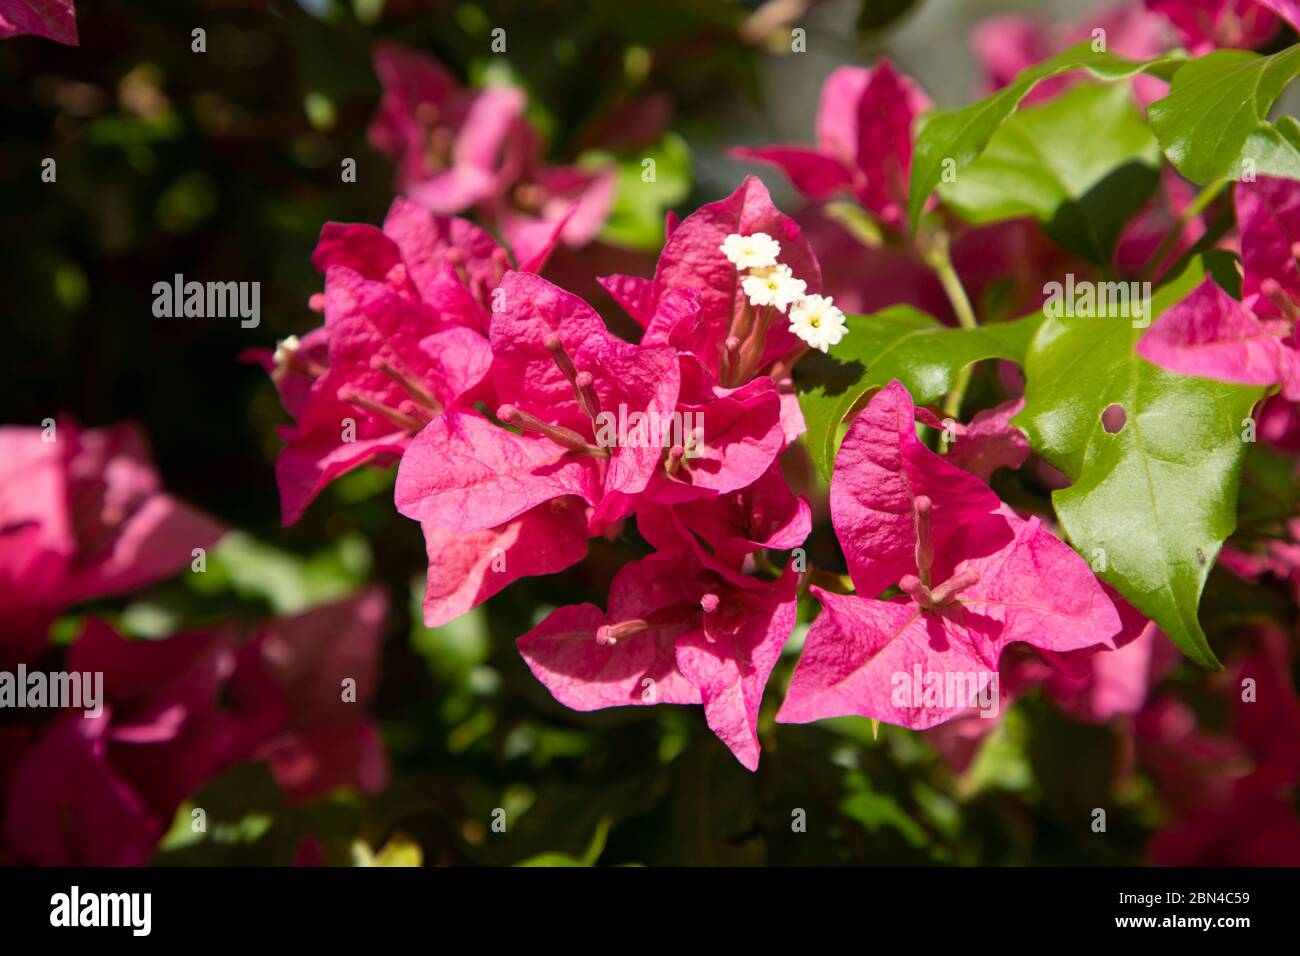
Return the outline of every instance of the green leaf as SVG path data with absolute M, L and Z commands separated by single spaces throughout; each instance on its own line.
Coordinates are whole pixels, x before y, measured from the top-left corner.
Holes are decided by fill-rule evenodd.
M 1045 318 L 1026 355 L 1026 406 L 1015 422 L 1026 430 L 1032 447 L 1073 480 L 1072 486 L 1053 492 L 1053 503 L 1065 535 L 1108 583 L 1157 624 L 1190 657 L 1207 668 L 1220 666 L 1196 618 L 1200 595 L 1221 545 L 1234 528 L 1238 480 L 1246 450 L 1241 425 L 1264 390 L 1173 374 L 1139 358 L 1133 347 L 1144 331 L 1125 318 Z M 1153 318 L 1185 296 L 1205 275 L 1199 262 L 1155 294 L 1148 308 Z M 1127 419 L 1114 435 L 1102 425 L 1102 413 L 1112 405 L 1121 405 Z
M 896 378 L 903 383 L 918 404 L 932 403 L 951 390 L 962 368 L 983 359 L 1002 358 L 1020 362 L 1042 315 L 971 330 L 949 327 L 910 306 L 895 306 L 876 314 L 847 316 L 848 333 L 831 355 L 812 351 L 796 368 L 796 385 L 807 428 L 809 449 L 823 476 L 830 478 L 839 436 L 839 425 L 867 392 Z
M 986 149 L 954 182 L 941 184 L 938 191 L 946 206 L 969 223 L 985 224 L 1028 215 L 1042 221 L 1049 236 L 1063 248 L 1103 267 L 1110 262 L 1122 228 L 1148 201 L 1158 182 L 1161 154 L 1156 140 L 1135 105 L 1130 88 L 1121 84 L 1082 84 L 1042 105 L 1026 108 L 1009 119 L 991 138 Z
M 548 852 L 539 854 L 519 862 L 514 866 L 523 867 L 594 867 L 604 849 L 613 819 L 607 816 L 598 821 L 595 832 L 583 856 L 579 858 L 559 852 Z
M 934 112 L 923 118 L 915 147 L 909 193 L 909 223 L 914 233 L 926 202 L 942 178 L 946 161 L 951 159 L 954 172 L 967 167 L 982 153 L 995 133 L 1014 112 L 1022 99 L 1042 80 L 1079 69 L 1086 69 L 1102 80 L 1116 80 L 1146 72 L 1168 79 L 1187 61 L 1182 56 L 1166 56 L 1143 62 L 1129 60 L 1110 53 L 1093 51 L 1089 41 L 1085 42 L 1024 70 L 1007 86 L 992 95 L 960 109 Z
M 1168 96 L 1152 104 L 1149 110 L 1151 124 L 1167 158 L 1183 175 L 1201 185 L 1222 178 L 1240 178 L 1244 159 L 1254 160 L 1256 173 L 1294 177 L 1300 167 L 1300 129 L 1292 118 L 1272 125 L 1266 120 L 1270 107 L 1300 70 L 1300 43 L 1267 57 L 1243 50 L 1218 50 L 1188 64 L 1174 76 Z

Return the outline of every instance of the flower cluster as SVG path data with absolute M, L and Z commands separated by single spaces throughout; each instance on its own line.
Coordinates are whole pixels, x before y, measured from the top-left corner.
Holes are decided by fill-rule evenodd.
M 615 175 L 612 169 L 589 170 L 575 166 L 552 167 L 541 161 L 541 139 L 524 117 L 527 104 L 524 93 L 515 87 L 489 86 L 479 89 L 464 88 L 438 61 L 397 44 L 381 43 L 374 50 L 374 67 L 383 86 L 383 97 L 368 132 L 372 146 L 396 160 L 396 190 L 436 214 L 456 214 L 475 208 L 487 222 L 495 223 L 518 256 L 525 261 L 558 239 L 573 247 L 585 246 L 599 232 L 609 214 L 614 197 Z
M 248 628 L 227 622 L 155 641 L 129 640 L 99 616 L 84 619 L 63 656 L 48 647 L 52 623 L 71 606 L 141 588 L 186 569 L 203 569 L 208 551 L 227 529 L 162 491 L 141 435 L 129 425 L 83 431 L 69 420 L 38 429 L 0 428 L 0 606 L 0 703 L 8 714 L 20 698 L 32 698 L 0 727 L 0 862 L 43 865 L 141 865 L 148 860 L 187 797 L 223 770 L 243 761 L 263 760 L 291 802 L 310 800 L 343 785 L 373 794 L 387 782 L 387 761 L 375 727 L 362 711 L 372 692 L 387 600 L 377 590 Z M 98 688 L 74 708 L 52 694 L 61 685 Z
M 737 269 L 746 273 L 741 280 L 741 286 L 750 306 L 758 311 L 758 317 L 752 321 L 751 329 L 762 328 L 765 332 L 772 319 L 772 312 L 789 315 L 789 328 L 799 338 L 812 347 L 826 353 L 830 346 L 838 343 L 847 330 L 844 313 L 834 306 L 832 298 L 814 294 L 805 294 L 807 282 L 794 276 L 790 267 L 779 262 L 780 244 L 763 232 L 747 236 L 732 234 L 725 239 L 720 250 Z M 738 352 L 742 357 L 746 354 L 745 344 L 742 340 Z M 744 377 L 744 367 L 739 374 Z

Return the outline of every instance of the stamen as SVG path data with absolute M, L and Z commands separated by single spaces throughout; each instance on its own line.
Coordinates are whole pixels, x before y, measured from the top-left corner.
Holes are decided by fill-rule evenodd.
M 448 168 L 454 137 L 453 130 L 445 126 L 437 126 L 429 131 L 425 156 L 433 172 L 438 172 Z
M 480 275 L 474 275 L 470 284 L 470 289 L 471 295 L 478 304 L 487 312 L 492 312 L 490 296 L 486 280 Z
M 300 354 L 300 342 L 297 336 L 289 336 L 277 344 L 273 357 L 277 374 L 287 370 L 313 378 L 319 378 L 328 370 L 325 366 L 311 360 Z
M 499 284 L 504 275 L 510 269 L 509 256 L 503 248 L 498 247 L 494 249 L 491 257 L 495 268 L 495 285 Z
M 915 558 L 921 581 L 928 587 L 930 583 L 930 574 L 934 555 L 931 537 L 931 524 L 932 502 L 927 496 L 918 496 L 913 500 L 914 526 L 916 541 Z
M 471 281 L 465 267 L 464 257 L 459 249 L 453 247 L 447 251 L 447 259 L 453 267 L 461 284 L 468 289 L 471 288 Z
M 369 364 L 372 369 L 380 371 L 407 391 L 414 401 L 435 414 L 440 414 L 442 410 L 440 403 L 432 396 L 414 376 L 398 368 L 381 355 L 376 355 L 371 357 Z M 394 359 L 400 363 L 400 359 L 394 354 Z
M 607 645 L 613 645 L 623 638 L 634 636 L 649 630 L 651 626 L 648 621 L 641 619 L 633 619 L 613 625 L 601 625 L 596 632 L 596 643 Z
M 1260 291 L 1271 300 L 1288 320 L 1294 323 L 1300 321 L 1300 307 L 1294 302 L 1276 279 L 1270 277 L 1261 282 Z
M 340 401 L 381 416 L 396 426 L 412 433 L 418 432 L 426 423 L 410 413 L 384 405 L 360 394 L 351 386 L 345 386 L 339 389 L 337 396 Z
M 960 592 L 978 583 L 980 579 L 979 573 L 971 567 L 954 575 L 942 584 L 933 590 L 932 595 L 935 606 L 942 606 L 952 603 Z
M 594 387 L 594 377 L 587 371 L 578 372 L 573 381 L 578 403 L 583 411 L 594 424 L 601 411 L 601 406 L 599 397 Z
M 700 604 L 706 615 L 715 613 L 720 605 L 720 599 L 718 595 L 713 593 L 707 593 L 700 598 Z
M 544 339 L 544 345 L 550 353 L 556 364 L 569 382 L 576 385 L 577 370 L 559 335 L 553 332 L 547 334 Z
M 728 337 L 722 344 L 721 369 L 721 377 L 723 384 L 729 387 L 735 384 L 735 373 L 739 371 L 738 367 L 741 344 L 741 340 L 734 335 Z
M 922 609 L 932 609 L 934 605 L 933 597 L 929 588 L 917 577 L 909 574 L 900 579 L 899 588 L 909 595 Z
M 751 330 L 753 319 L 753 307 L 746 296 L 742 303 L 740 312 L 734 315 L 729 331 L 729 337 L 734 337 L 743 342 L 747 338 Z
M 676 445 L 668 450 L 665 465 L 666 472 L 670 477 L 675 475 L 681 466 L 682 461 L 685 456 L 686 451 L 684 447 L 680 445 Z
M 502 404 L 497 411 L 497 419 L 527 431 L 543 434 L 562 447 L 575 451 L 600 456 L 608 456 L 608 450 L 590 445 L 582 435 L 571 429 L 547 423 L 529 413 L 525 412 L 510 404 Z
M 700 614 L 704 601 L 711 595 L 706 595 L 700 602 L 683 602 L 660 608 L 641 618 L 630 619 L 619 623 L 602 625 L 596 630 L 596 639 L 599 644 L 612 645 L 623 639 L 652 630 L 683 623 Z
M 776 310 L 768 306 L 758 310 L 758 320 L 741 348 L 738 381 L 742 383 L 752 378 L 761 362 L 766 343 L 766 337 Z

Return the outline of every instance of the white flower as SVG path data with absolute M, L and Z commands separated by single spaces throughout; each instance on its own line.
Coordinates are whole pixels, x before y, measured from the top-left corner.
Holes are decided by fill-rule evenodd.
M 794 278 L 790 268 L 782 264 L 767 268 L 751 270 L 751 274 L 742 280 L 742 287 L 751 304 L 758 306 L 774 306 L 783 314 L 789 306 L 804 295 L 806 288 L 806 281 Z
M 274 364 L 278 367 L 283 367 L 289 364 L 301 344 L 299 338 L 295 335 L 291 335 L 277 343 L 273 358 Z
M 761 232 L 746 236 L 735 234 L 728 235 L 719 249 L 738 270 L 776 266 L 780 248 L 779 243 L 767 234 Z
M 847 331 L 844 313 L 833 305 L 833 298 L 819 295 L 810 295 L 799 300 L 789 309 L 790 329 L 801 339 L 814 348 L 827 353 L 829 346 L 839 343 Z

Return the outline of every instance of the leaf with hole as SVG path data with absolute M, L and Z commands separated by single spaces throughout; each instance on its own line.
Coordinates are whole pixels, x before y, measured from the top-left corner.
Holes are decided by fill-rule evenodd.
M 1133 347 L 1144 331 L 1128 318 L 1045 318 L 1024 360 L 1027 380 L 1025 409 L 1015 422 L 1027 432 L 1032 448 L 1072 479 L 1072 486 L 1052 492 L 1056 513 L 1069 540 L 1108 583 L 1157 624 L 1188 656 L 1207 668 L 1220 666 L 1196 617 L 1200 596 L 1221 545 L 1234 528 L 1238 481 L 1245 453 L 1240 428 L 1264 390 L 1168 373 L 1138 357 Z M 1199 261 L 1154 296 L 1148 307 L 1153 318 L 1183 298 L 1205 275 Z

